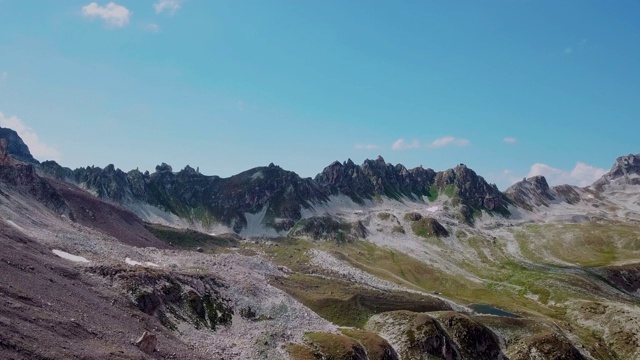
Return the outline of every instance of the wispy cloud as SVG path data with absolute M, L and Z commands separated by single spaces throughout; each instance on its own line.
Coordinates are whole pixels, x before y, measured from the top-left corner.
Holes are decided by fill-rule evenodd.
M 589 165 L 582 162 L 577 162 L 575 166 L 572 170 L 566 170 L 555 168 L 543 163 L 537 163 L 531 166 L 530 171 L 527 177 L 539 175 L 545 176 L 549 184 L 554 185 L 568 184 L 582 186 L 586 186 L 590 185 L 604 175 L 607 171 L 607 170 Z
M 517 142 L 517 139 L 513 137 L 505 137 L 503 140 L 503 142 L 507 143 L 512 144 Z
M 571 45 L 565 47 L 563 51 L 565 55 L 570 55 L 577 51 L 578 51 L 586 47 L 588 43 L 588 39 L 584 38 L 579 41 Z
M 142 29 L 147 32 L 153 33 L 157 33 L 160 32 L 160 26 L 154 23 L 149 23 L 144 25 L 143 25 Z
M 33 156 L 40 159 L 47 159 L 59 161 L 61 154 L 59 150 L 40 141 L 38 136 L 33 129 L 27 126 L 21 119 L 16 116 L 7 117 L 0 111 L 0 126 L 2 127 L 9 128 L 16 131 L 29 148 Z
M 379 149 L 380 147 L 380 146 L 373 144 L 356 144 L 355 147 L 356 149 L 363 150 L 372 150 Z
M 0 76 L 2 80 L 6 80 L 8 77 L 8 73 L 7 71 L 3 71 L 1 74 L 1 76 Z
M 414 140 L 410 142 L 405 141 L 405 139 L 401 138 L 400 138 L 393 143 L 391 148 L 396 151 L 403 150 L 412 149 L 421 147 L 421 145 L 419 141 L 418 140 Z
M 125 7 L 112 2 L 111 2 L 104 6 L 100 6 L 95 1 L 82 8 L 82 15 L 89 18 L 97 18 L 102 20 L 108 28 L 117 28 L 127 26 L 133 13 Z
M 441 148 L 449 146 L 453 146 L 462 147 L 467 146 L 470 144 L 469 140 L 450 136 L 447 136 L 436 139 L 428 146 L 431 148 Z
M 152 6 L 154 7 L 154 8 L 157 14 L 159 14 L 165 11 L 168 11 L 170 15 L 172 15 L 181 8 L 182 4 L 185 0 L 160 0 Z

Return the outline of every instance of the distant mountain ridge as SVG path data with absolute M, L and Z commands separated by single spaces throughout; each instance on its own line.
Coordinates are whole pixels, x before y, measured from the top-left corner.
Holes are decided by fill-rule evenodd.
M 314 178 L 305 178 L 272 164 L 251 169 L 230 177 L 206 176 L 189 166 L 175 173 L 168 164 L 158 165 L 153 173 L 132 170 L 127 173 L 110 164 L 104 168 L 92 166 L 71 170 L 51 161 L 39 163 L 31 155 L 28 148 L 14 131 L 0 128 L 0 136 L 8 140 L 7 152 L 17 159 L 33 164 L 40 175 L 75 184 L 100 198 L 129 208 L 144 219 L 147 214 L 139 206 L 150 206 L 183 219 L 188 224 L 199 224 L 206 229 L 221 223 L 238 234 L 258 220 L 259 225 L 272 230 L 271 235 L 286 234 L 302 219 L 322 215 L 314 213 L 317 207 L 331 207 L 334 200 L 347 198 L 356 206 L 369 206 L 385 199 L 429 204 L 443 195 L 449 200 L 444 204 L 458 221 L 472 226 L 482 212 L 509 218 L 512 209 L 530 211 L 556 203 L 575 204 L 591 194 L 580 188 L 568 185 L 550 187 L 543 176 L 529 178 L 515 184 L 503 192 L 463 164 L 447 170 L 437 172 L 429 168 L 417 167 L 410 170 L 400 164 L 389 164 L 380 156 L 374 160 L 365 160 L 360 166 L 349 160 L 341 163 L 336 161 L 326 167 Z M 640 155 L 630 155 L 618 159 L 609 173 L 595 183 L 593 188 L 600 188 L 614 180 L 623 178 L 634 184 L 640 183 Z

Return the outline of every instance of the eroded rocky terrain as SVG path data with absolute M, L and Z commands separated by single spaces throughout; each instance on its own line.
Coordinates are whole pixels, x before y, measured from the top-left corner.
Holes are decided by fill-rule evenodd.
M 640 171 L 638 154 L 619 158 L 609 173 L 591 187 L 549 186 L 543 177 L 528 178 L 502 192 L 464 165 L 443 171 L 388 164 L 381 158 L 360 164 L 334 162 L 313 179 L 305 179 L 274 165 L 249 170 L 229 178 L 206 176 L 189 167 L 175 173 L 168 164 L 159 165 L 154 173 L 123 172 L 112 165 L 71 170 L 49 161 L 38 163 L 14 132 L 3 128 L 0 135 L 0 297 L 0 357 L 10 359 L 128 358 L 234 359 L 640 359 L 640 333 L 638 300 L 640 285 Z

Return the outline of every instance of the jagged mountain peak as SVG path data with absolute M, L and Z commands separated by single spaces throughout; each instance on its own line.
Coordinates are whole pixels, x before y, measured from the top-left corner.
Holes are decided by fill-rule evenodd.
M 12 156 L 15 159 L 26 163 L 37 164 L 40 162 L 32 156 L 28 147 L 21 138 L 16 131 L 8 128 L 4 128 L 0 127 L 0 139 L 6 139 L 7 143 L 6 150 L 7 154 Z
M 612 184 L 623 185 L 640 185 L 640 154 L 631 154 L 618 157 L 612 166 L 609 172 L 604 175 L 591 186 L 598 191 L 602 191 L 606 185 Z
M 505 195 L 510 198 L 513 203 L 522 208 L 529 210 L 533 210 L 534 207 L 541 206 L 549 206 L 550 202 L 556 198 L 548 184 L 547 179 L 543 176 L 535 176 L 528 178 L 526 178 L 514 184 L 505 190 Z

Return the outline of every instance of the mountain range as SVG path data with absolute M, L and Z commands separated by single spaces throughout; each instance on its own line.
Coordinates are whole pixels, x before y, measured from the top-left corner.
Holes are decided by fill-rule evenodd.
M 123 171 L 113 166 L 69 169 L 53 161 L 37 161 L 15 131 L 0 127 L 0 245 L 5 249 L 0 260 L 0 300 L 6 305 L 0 312 L 0 355 L 9 358 L 167 358 L 418 359 L 602 359 L 640 358 L 639 324 L 640 278 L 640 154 L 618 157 L 608 173 L 588 187 L 550 186 L 544 177 L 536 176 L 517 182 L 503 192 L 462 163 L 443 171 L 389 164 L 381 157 L 358 164 L 334 161 L 313 178 L 303 178 L 272 163 L 225 178 L 205 175 L 189 166 L 177 171 L 163 162 L 153 172 Z M 39 342 L 53 349 L 45 353 Z

